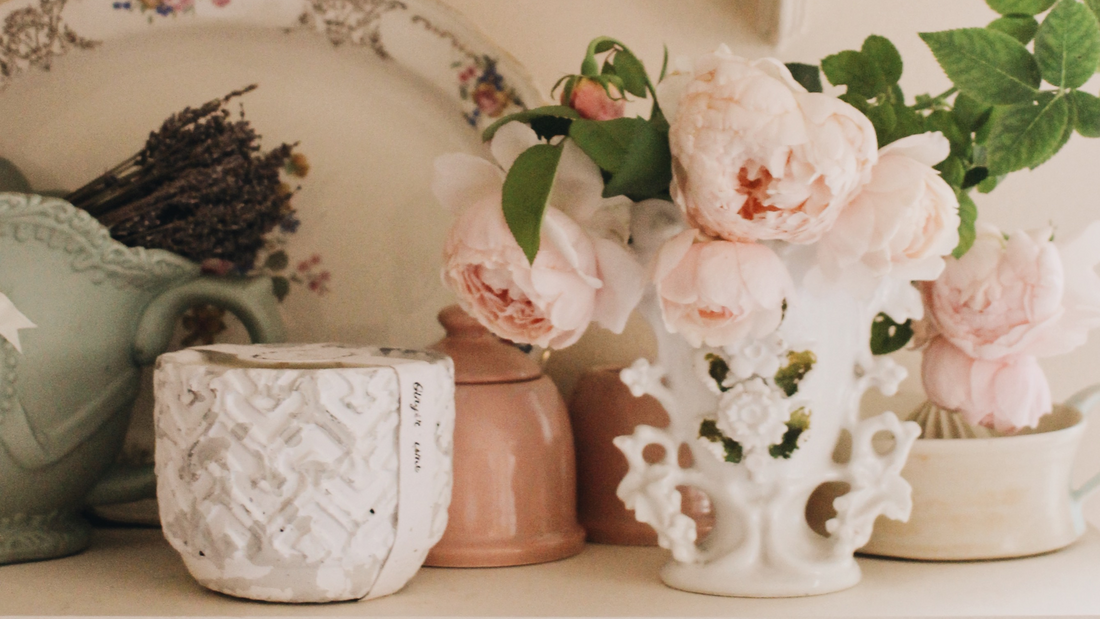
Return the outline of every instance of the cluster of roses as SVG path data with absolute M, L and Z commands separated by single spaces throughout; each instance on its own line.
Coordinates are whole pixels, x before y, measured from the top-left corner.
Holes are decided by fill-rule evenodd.
M 1081 236 L 1061 248 L 1053 243 L 1050 230 L 1005 234 L 988 224 L 981 227 L 972 249 L 960 259 L 950 259 L 940 279 L 922 285 L 927 314 L 924 325 L 929 341 L 923 357 L 922 378 L 929 400 L 944 408 L 959 411 L 969 423 L 1006 431 L 1036 426 L 1041 417 L 1052 410 L 1050 387 L 1035 358 L 1063 354 L 1085 343 L 1088 331 L 1100 324 L 1100 280 L 1092 270 L 1100 259 L 1100 223 L 1093 223 Z
M 522 152 L 540 141 L 532 129 L 515 121 L 498 130 L 490 146 L 498 165 L 470 155 L 452 154 L 437 159 L 433 189 L 440 202 L 458 215 L 445 243 L 443 277 L 466 311 L 502 338 L 557 349 L 574 343 L 593 320 L 618 333 L 649 282 L 654 283 L 667 329 L 696 346 L 728 346 L 745 337 L 761 337 L 777 329 L 796 284 L 786 265 L 804 253 L 812 267 L 796 274 L 800 278 L 816 272 L 832 281 L 874 283 L 886 274 L 905 280 L 934 280 L 958 240 L 958 199 L 932 166 L 947 157 L 950 145 L 938 132 L 910 136 L 879 149 L 873 125 L 859 110 L 832 96 L 806 91 L 777 60 L 742 60 L 723 47 L 664 79 L 657 89 L 659 104 L 668 120 L 673 179 L 669 194 L 683 216 L 680 231 L 665 240 L 646 270 L 628 247 L 632 227 L 661 207 L 649 200 L 635 204 L 625 197 L 602 198 L 603 180 L 596 164 L 569 140 L 565 141 L 542 224 L 540 250 L 531 264 L 517 244 L 501 210 L 505 172 Z M 621 104 L 608 100 L 599 85 L 580 83 L 569 101 L 584 117 L 606 119 L 622 113 Z

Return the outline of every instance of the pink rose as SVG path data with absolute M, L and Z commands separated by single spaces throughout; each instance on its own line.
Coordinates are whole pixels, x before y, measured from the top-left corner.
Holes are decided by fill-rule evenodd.
M 696 241 L 696 230 L 687 230 L 672 238 L 662 246 L 655 260 L 654 279 L 664 321 L 669 333 L 679 333 L 693 346 L 721 346 L 730 345 L 747 336 L 761 337 L 775 330 L 782 320 L 784 300 L 793 294 L 794 286 L 784 264 L 771 249 L 761 244 L 711 240 Z
M 696 60 L 693 80 L 677 76 L 669 83 L 682 86 L 682 92 L 661 91 L 662 102 L 671 112 L 670 146 L 673 157 L 672 197 L 692 225 L 707 233 L 730 241 L 781 240 L 802 244 L 813 243 L 829 230 L 851 197 L 869 180 L 871 168 L 877 159 L 877 143 L 873 125 L 858 110 L 834 97 L 805 91 L 782 64 L 770 58 L 753 62 L 734 56 L 725 46 Z
M 573 87 L 569 101 L 564 100 L 564 91 L 562 104 L 567 105 L 577 111 L 582 118 L 600 121 L 620 118 L 624 115 L 625 107 L 625 99 L 613 100 L 601 84 L 593 80 L 585 78 L 579 78 Z
M 943 408 L 960 412 L 968 423 L 993 428 L 1000 432 L 1009 432 L 1026 427 L 1036 427 L 1040 418 L 1052 410 L 1051 392 L 1046 377 L 1033 355 L 1011 355 L 992 360 L 974 359 L 942 337 L 933 340 L 924 352 L 922 370 L 924 388 L 930 400 Z
M 939 279 L 924 286 L 925 302 L 937 331 L 972 358 L 995 359 L 1014 354 L 1037 352 L 1063 314 L 1064 273 L 1062 260 L 1047 231 L 1033 234 L 1015 232 L 1006 237 L 991 226 L 983 226 L 972 248 L 960 259 L 948 258 L 945 270 Z
M 951 253 L 958 243 L 958 200 L 953 190 L 932 167 L 948 156 L 950 148 L 947 139 L 937 132 L 910 136 L 889 144 L 879 151 L 878 161 L 873 168 L 871 179 L 845 208 L 819 246 L 823 267 L 836 273 L 853 268 L 874 277 L 880 277 L 889 273 L 903 280 L 935 280 L 944 269 L 944 256 Z
M 626 248 L 630 200 L 601 198 L 602 182 L 598 168 L 578 147 L 567 141 L 542 225 L 540 250 L 531 265 L 506 224 L 501 205 L 504 170 L 488 161 L 462 153 L 438 157 L 432 189 L 442 204 L 457 214 L 444 245 L 443 282 L 456 293 L 463 309 L 498 336 L 516 342 L 554 348 L 565 348 L 578 340 L 593 319 L 614 332 L 621 332 L 634 306 L 640 301 L 644 285 L 644 271 Z M 525 148 L 538 141 L 531 128 L 519 123 L 510 123 L 499 130 L 491 146 L 495 158 L 507 168 Z

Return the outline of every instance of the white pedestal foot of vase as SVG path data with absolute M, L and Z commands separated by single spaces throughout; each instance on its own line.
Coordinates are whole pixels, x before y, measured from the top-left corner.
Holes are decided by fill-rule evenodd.
M 769 569 L 758 565 L 753 565 L 740 569 L 732 568 L 720 560 L 709 564 L 687 564 L 671 561 L 662 568 L 660 574 L 661 579 L 667 586 L 690 592 L 721 596 L 765 598 L 798 597 L 830 593 L 850 588 L 859 583 L 862 575 L 859 567 L 853 559 L 843 566 L 830 566 L 826 569 L 795 574 L 788 570 Z

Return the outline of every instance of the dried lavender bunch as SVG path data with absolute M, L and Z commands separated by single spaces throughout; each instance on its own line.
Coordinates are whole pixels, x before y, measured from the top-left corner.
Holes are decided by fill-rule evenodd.
M 305 166 L 292 165 L 293 145 L 284 144 L 262 153 L 259 136 L 242 114 L 235 120 L 225 104 L 257 87 L 253 85 L 195 108 L 189 107 L 167 119 L 158 130 L 151 133 L 142 151 L 65 197 L 74 206 L 86 210 L 110 230 L 113 237 L 126 245 L 165 249 L 199 262 L 214 259 L 230 261 L 239 272 L 251 270 L 258 251 L 264 246 L 264 236 L 282 221 L 295 219 L 290 202 L 293 192 L 279 177 L 282 169 L 304 177 Z

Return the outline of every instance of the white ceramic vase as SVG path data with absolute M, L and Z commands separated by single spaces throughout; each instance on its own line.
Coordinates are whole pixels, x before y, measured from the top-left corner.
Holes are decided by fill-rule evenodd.
M 643 300 L 642 309 L 658 337 L 659 361 L 655 366 L 641 359 L 621 374 L 635 395 L 651 394 L 663 404 L 672 420 L 667 430 L 640 425 L 632 435 L 614 439 L 631 465 L 617 492 L 638 519 L 656 528 L 661 546 L 672 550 L 672 560 L 660 571 L 664 583 L 679 589 L 710 594 L 755 597 L 779 597 L 821 594 L 853 586 L 862 578 L 852 553 L 867 542 L 878 515 L 905 520 L 910 510 L 910 486 L 899 474 L 920 428 L 912 422 L 902 422 L 891 412 L 861 422 L 858 411 L 861 395 L 873 385 L 890 395 L 906 373 L 891 360 L 872 356 L 869 344 L 872 320 L 882 310 L 899 317 L 889 281 L 870 298 L 860 299 L 834 286 L 802 286 L 790 301 L 778 332 L 725 349 L 696 349 L 666 330 L 653 294 Z M 709 495 L 715 514 L 714 530 L 698 541 L 694 521 L 680 512 L 680 484 L 697 488 Z M 797 281 L 804 281 L 806 259 L 797 247 L 781 254 Z M 661 445 L 665 454 L 662 460 L 650 465 L 642 455 L 648 445 Z M 694 465 L 681 468 L 677 456 L 683 445 L 691 451 Z M 836 510 L 814 519 L 813 505 L 831 506 Z M 721 389 L 714 375 L 723 375 L 723 365 L 729 370 Z M 722 442 L 736 438 L 736 450 Z
M 157 491 L 165 536 L 182 557 L 189 571 L 203 586 L 231 595 L 267 601 L 322 602 L 376 597 L 397 591 L 413 576 L 444 531 L 451 494 L 454 375 L 450 358 L 433 353 L 314 344 L 293 346 L 207 346 L 160 356 L 155 374 Z

